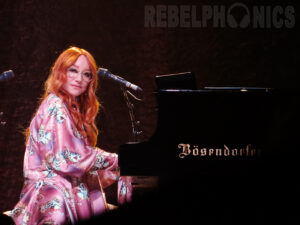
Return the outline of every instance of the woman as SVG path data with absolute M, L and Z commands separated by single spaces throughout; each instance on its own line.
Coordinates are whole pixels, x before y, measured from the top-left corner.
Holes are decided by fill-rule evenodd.
M 118 176 L 118 155 L 106 152 L 96 147 L 98 131 L 95 125 L 95 119 L 99 106 L 95 93 L 97 85 L 97 68 L 94 58 L 86 50 L 71 46 L 58 57 L 45 84 L 45 92 L 39 107 L 32 120 L 27 133 L 26 147 L 24 161 L 24 172 L 25 182 L 21 193 L 20 200 L 10 214 L 16 224 L 63 224 L 71 222 L 72 224 L 99 214 L 110 208 L 106 203 L 103 188 L 118 180 L 118 199 L 121 204 L 130 200 L 131 188 L 129 180 Z

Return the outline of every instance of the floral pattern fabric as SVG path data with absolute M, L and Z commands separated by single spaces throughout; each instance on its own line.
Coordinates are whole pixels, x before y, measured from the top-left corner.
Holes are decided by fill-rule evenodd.
M 98 148 L 92 147 L 87 144 L 87 139 L 81 136 L 74 125 L 68 110 L 66 106 L 59 97 L 51 93 L 42 103 L 37 112 L 30 125 L 30 135 L 26 147 L 24 159 L 24 169 L 23 167 L 25 181 L 20 196 L 20 200 L 9 214 L 17 225 L 36 224 L 56 224 L 75 223 L 83 219 L 87 219 L 95 215 L 105 212 L 106 208 L 106 204 L 102 190 L 113 183 L 118 181 L 118 196 L 119 204 L 123 204 L 130 201 L 132 189 L 130 181 L 130 177 L 120 177 L 118 173 L 118 158 L 117 154 L 107 152 Z M 96 183 L 97 185 L 89 186 L 89 183 Z M 98 184 L 100 180 L 102 187 Z

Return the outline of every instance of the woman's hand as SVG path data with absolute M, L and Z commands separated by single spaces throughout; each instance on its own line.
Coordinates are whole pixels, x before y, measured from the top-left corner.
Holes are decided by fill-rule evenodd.
M 90 191 L 95 189 L 100 190 L 99 182 L 98 178 L 98 174 L 95 170 L 94 172 L 89 172 L 83 175 L 82 180 L 87 186 Z

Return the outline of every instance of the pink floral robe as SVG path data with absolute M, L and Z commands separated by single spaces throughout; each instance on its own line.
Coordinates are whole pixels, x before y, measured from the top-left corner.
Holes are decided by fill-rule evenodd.
M 25 182 L 21 193 L 20 200 L 10 214 L 14 221 L 17 225 L 34 224 L 57 224 L 74 223 L 102 213 L 106 210 L 106 205 L 101 188 L 89 187 L 87 182 L 92 179 L 96 179 L 96 184 L 100 179 L 103 189 L 114 182 L 118 181 L 118 200 L 120 204 L 130 201 L 131 195 L 130 177 L 118 177 L 118 158 L 117 154 L 106 152 L 98 148 L 91 147 L 87 144 L 87 140 L 80 135 L 72 121 L 71 117 L 67 108 L 60 98 L 51 93 L 42 103 L 37 112 L 30 125 L 30 136 L 26 148 L 24 160 L 24 172 Z

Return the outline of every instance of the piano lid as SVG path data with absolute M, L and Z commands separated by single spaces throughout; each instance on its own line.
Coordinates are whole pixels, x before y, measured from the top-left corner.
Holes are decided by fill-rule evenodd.
M 156 78 L 157 90 L 168 89 L 184 89 L 197 90 L 195 77 L 193 72 L 184 72 L 180 73 L 172 74 L 161 75 L 157 75 Z

